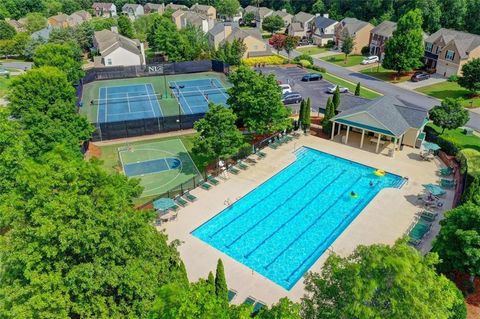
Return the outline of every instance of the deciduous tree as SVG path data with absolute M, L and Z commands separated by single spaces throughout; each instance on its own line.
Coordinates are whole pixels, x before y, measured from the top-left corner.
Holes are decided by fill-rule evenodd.
M 300 312 L 301 307 L 300 304 L 293 302 L 287 298 L 284 297 L 279 300 L 278 303 L 274 304 L 270 309 L 264 308 L 261 309 L 257 317 L 259 319 L 302 319 Z
M 300 38 L 295 36 L 287 36 L 284 41 L 284 49 L 287 53 L 289 61 L 290 59 L 290 55 L 293 50 L 297 47 L 300 40 Z
M 130 38 L 134 38 L 134 34 L 135 32 L 132 23 L 130 19 L 127 15 L 120 15 L 117 20 L 118 28 L 119 33 L 124 36 Z
M 271 15 L 267 17 L 266 17 L 262 23 L 262 29 L 269 32 L 273 34 L 272 35 L 283 28 L 285 28 L 285 24 L 283 20 L 280 16 L 276 15 Z
M 326 13 L 326 9 L 325 4 L 323 0 L 317 0 L 313 5 L 311 10 L 312 14 L 322 14 Z
M 28 13 L 25 17 L 25 26 L 26 30 L 30 33 L 41 30 L 47 26 L 47 20 L 41 13 L 35 12 L 31 12 L 33 13 Z
M 282 49 L 283 51 L 285 43 L 286 35 L 279 34 L 275 34 L 269 39 L 269 44 L 276 50 L 278 55 Z
M 9 24 L 4 20 L 0 20 L 0 40 L 7 40 L 11 39 L 15 36 L 16 32 L 15 28 Z
M 475 58 L 470 61 L 462 66 L 462 76 L 458 80 L 458 84 L 463 87 L 467 89 L 474 95 L 480 92 L 480 58 Z
M 447 98 L 441 102 L 441 105 L 436 106 L 430 110 L 429 115 L 434 124 L 442 128 L 442 135 L 446 129 L 455 129 L 464 125 L 468 122 L 469 118 L 469 113 L 463 107 L 457 99 Z
M 243 40 L 244 39 L 235 39 L 230 42 L 228 41 L 219 46 L 219 47 L 216 51 L 212 52 L 212 57 L 217 60 L 222 61 L 230 65 L 237 66 L 241 64 L 241 61 L 245 53 L 247 48 Z
M 241 7 L 239 1 L 237 0 L 216 0 L 215 5 L 217 12 L 220 16 L 227 17 L 225 18 L 230 19 L 238 14 Z
M 349 56 L 353 50 L 355 43 L 353 37 L 347 36 L 342 43 L 341 50 L 345 55 L 344 63 L 346 64 Z

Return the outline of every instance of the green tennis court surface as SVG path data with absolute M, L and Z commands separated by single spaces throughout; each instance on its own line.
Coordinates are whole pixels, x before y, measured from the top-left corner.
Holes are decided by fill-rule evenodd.
M 118 149 L 119 155 L 123 170 L 126 176 L 140 179 L 140 185 L 145 187 L 141 197 L 147 197 L 162 194 L 177 188 L 182 184 L 192 182 L 194 178 L 198 181 L 201 177 L 198 170 L 180 139 L 172 139 L 158 142 L 148 142 L 131 146 L 123 146 Z

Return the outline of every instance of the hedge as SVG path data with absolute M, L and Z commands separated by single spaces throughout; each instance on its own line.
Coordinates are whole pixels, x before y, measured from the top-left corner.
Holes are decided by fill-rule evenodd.
M 314 64 L 313 59 L 310 55 L 304 54 L 302 54 L 298 56 L 293 59 L 294 62 L 299 62 L 303 60 L 305 60 L 309 62 L 313 65 Z
M 249 66 L 254 66 L 258 64 L 274 65 L 278 65 L 285 64 L 287 60 L 282 57 L 277 55 L 272 55 L 274 56 L 256 57 L 242 59 L 242 63 Z
M 427 126 L 424 130 L 426 134 L 426 140 L 430 142 L 437 143 L 446 154 L 454 156 L 458 153 L 459 149 L 455 144 L 449 141 L 438 135 L 436 131 L 432 128 Z

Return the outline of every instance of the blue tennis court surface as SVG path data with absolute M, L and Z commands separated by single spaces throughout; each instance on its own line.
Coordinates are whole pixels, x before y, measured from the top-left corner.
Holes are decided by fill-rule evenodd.
M 98 112 L 98 123 L 105 123 L 129 120 L 144 119 L 160 117 L 163 115 L 152 84 L 139 84 L 137 85 L 114 86 L 108 87 L 102 87 L 99 89 Z
M 184 114 L 191 114 L 204 113 L 208 111 L 208 104 L 211 102 L 227 106 L 228 95 L 225 88 L 219 80 L 214 78 L 210 79 L 200 79 L 184 81 L 176 81 L 168 82 L 178 100 Z
M 167 158 L 163 158 L 152 160 L 134 163 L 126 164 L 124 165 L 124 169 L 125 175 L 129 177 L 133 176 L 137 176 L 165 171 L 180 168 L 181 162 L 178 158 L 169 157 Z

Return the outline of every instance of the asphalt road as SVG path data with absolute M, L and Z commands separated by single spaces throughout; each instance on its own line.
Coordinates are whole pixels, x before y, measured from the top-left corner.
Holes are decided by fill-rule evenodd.
M 314 64 L 321 67 L 325 68 L 327 72 L 343 78 L 355 83 L 361 82 L 361 85 L 376 91 L 384 95 L 389 95 L 394 96 L 405 103 L 421 107 L 429 110 L 436 105 L 440 104 L 439 100 L 422 94 L 399 87 L 395 85 L 366 75 L 361 73 L 350 71 L 349 69 L 318 59 L 313 58 Z M 476 113 L 470 111 L 470 120 L 466 126 L 470 127 L 480 132 L 480 114 Z M 289 56 L 293 58 L 301 54 L 301 53 L 294 51 Z M 281 53 L 286 56 L 285 52 Z

